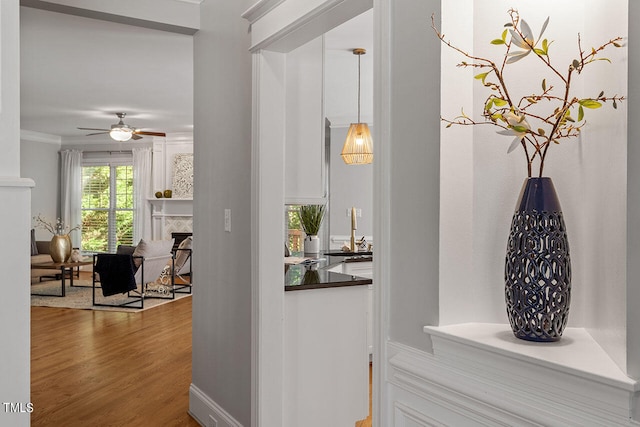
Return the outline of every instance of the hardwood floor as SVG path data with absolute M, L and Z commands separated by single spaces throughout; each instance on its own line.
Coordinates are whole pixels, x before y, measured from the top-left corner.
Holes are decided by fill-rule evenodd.
M 200 426 L 188 413 L 188 389 L 191 382 L 191 298 L 185 298 L 147 311 L 130 313 L 37 307 L 31 307 L 31 398 L 34 408 L 31 418 L 31 427 L 116 426 L 120 427 L 153 426 Z M 371 427 L 371 405 L 369 417 L 355 423 L 355 427 Z M 371 369 L 370 365 L 370 406 L 371 402 Z
M 188 391 L 191 379 L 191 298 L 185 298 L 141 313 L 128 313 L 35 307 L 31 308 L 31 398 L 34 408 L 31 418 L 31 426 L 199 426 L 188 414 Z

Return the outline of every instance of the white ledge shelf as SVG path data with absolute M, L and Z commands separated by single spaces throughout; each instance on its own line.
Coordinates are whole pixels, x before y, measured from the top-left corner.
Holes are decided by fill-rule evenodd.
M 152 217 L 181 216 L 189 217 L 193 215 L 193 198 L 147 198 L 153 208 Z
M 591 336 L 584 328 L 566 328 L 560 341 L 553 343 L 543 343 L 526 341 L 515 338 L 508 324 L 477 323 L 466 323 L 436 327 L 426 325 L 423 331 L 431 337 L 435 355 L 440 351 L 446 353 L 448 343 L 454 343 L 514 360 L 518 360 L 545 370 L 560 372 L 601 384 L 632 392 L 640 390 L 638 382 L 627 376 Z

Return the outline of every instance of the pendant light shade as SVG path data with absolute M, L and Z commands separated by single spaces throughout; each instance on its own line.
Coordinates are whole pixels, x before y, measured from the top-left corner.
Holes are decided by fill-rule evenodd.
M 361 164 L 368 164 L 372 163 L 373 159 L 372 140 L 369 128 L 366 123 L 352 123 L 350 126 L 341 155 L 346 164 L 356 165 Z
M 351 124 L 342 150 L 341 155 L 345 163 L 351 165 L 371 164 L 373 160 L 373 147 L 371 135 L 368 125 L 360 122 L 360 59 L 361 55 L 365 54 L 366 50 L 362 48 L 353 49 L 353 53 L 358 56 L 358 97 L 357 101 L 358 109 L 358 122 Z

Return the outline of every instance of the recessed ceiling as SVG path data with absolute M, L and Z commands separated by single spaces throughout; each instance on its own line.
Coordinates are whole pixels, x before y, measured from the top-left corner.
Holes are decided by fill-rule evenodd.
M 102 136 L 84 137 L 88 133 L 76 127 L 107 128 L 118 121 L 115 112 L 127 112 L 125 123 L 142 130 L 172 133 L 191 132 L 193 128 L 193 40 L 191 36 L 46 11 L 21 6 L 21 130 L 61 136 L 63 142 L 88 141 L 103 141 Z

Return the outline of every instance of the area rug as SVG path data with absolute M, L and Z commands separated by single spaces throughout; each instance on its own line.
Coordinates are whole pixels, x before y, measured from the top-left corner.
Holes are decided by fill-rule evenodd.
M 66 281 L 65 292 L 65 297 L 31 295 L 31 306 L 37 306 L 79 309 L 112 311 L 129 312 L 138 312 L 149 309 L 178 300 L 179 299 L 192 296 L 191 294 L 181 293 L 175 293 L 175 299 L 165 298 L 156 298 L 146 297 L 144 300 L 144 309 L 137 308 L 141 304 L 137 301 L 133 307 L 116 307 L 94 306 L 92 292 L 93 294 L 92 282 L 89 280 L 80 280 L 76 279 L 72 288 L 68 280 Z M 31 285 L 31 293 L 58 295 L 61 293 L 61 285 L 60 281 L 52 280 Z M 120 294 L 107 297 L 103 297 L 101 289 L 97 288 L 95 292 L 97 303 L 116 304 L 120 304 L 133 300 L 125 294 Z M 163 289 L 157 289 L 149 292 L 149 296 L 163 296 Z

